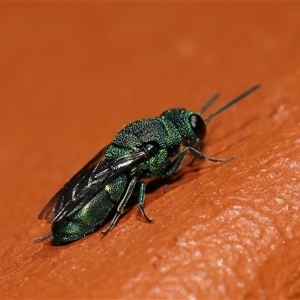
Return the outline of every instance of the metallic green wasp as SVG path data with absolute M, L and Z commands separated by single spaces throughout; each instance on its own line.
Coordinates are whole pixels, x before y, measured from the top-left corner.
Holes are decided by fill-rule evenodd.
M 200 160 L 208 160 L 214 162 L 228 162 L 232 157 L 222 159 L 206 156 L 198 150 L 206 135 L 206 126 L 213 117 L 257 89 L 261 85 L 255 85 L 250 88 L 211 114 L 205 119 L 201 118 L 202 113 L 214 102 L 218 95 L 214 95 L 203 107 L 198 113 L 181 108 L 167 110 L 158 117 L 138 120 L 126 126 L 116 135 L 111 144 L 104 148 L 63 186 L 50 200 L 39 215 L 39 219 L 45 219 L 52 224 L 52 233 L 45 237 L 51 237 L 58 244 L 72 242 L 96 231 L 106 222 L 109 215 L 115 213 L 109 227 L 104 233 L 108 233 L 112 230 L 123 213 L 134 191 L 138 190 L 138 206 L 142 215 L 147 222 L 151 221 L 147 216 L 144 210 L 145 191 L 146 187 L 143 179 L 161 177 L 170 177 L 178 171 L 185 156 L 189 151 L 196 158 Z

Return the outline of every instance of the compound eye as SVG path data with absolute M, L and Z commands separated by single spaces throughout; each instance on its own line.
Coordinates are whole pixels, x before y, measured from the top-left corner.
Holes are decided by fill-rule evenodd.
M 203 140 L 206 134 L 206 126 L 203 120 L 200 116 L 196 114 L 192 114 L 189 118 L 189 122 L 193 130 L 193 131 L 197 137 L 201 140 Z

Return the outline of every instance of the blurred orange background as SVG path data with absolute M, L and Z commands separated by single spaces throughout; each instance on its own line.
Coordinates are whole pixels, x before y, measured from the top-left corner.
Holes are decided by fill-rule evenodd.
M 169 3 L 99 3 L 2 3 L 0 7 L 0 97 L 1 101 L 0 154 L 1 167 L 0 232 L 0 298 L 7 298 L 204 298 L 297 298 L 300 294 L 299 268 L 299 157 L 300 3 Z M 39 212 L 55 192 L 98 151 L 110 142 L 118 130 L 130 122 L 141 118 L 157 116 L 168 108 L 183 107 L 197 111 L 214 92 L 221 91 L 221 98 L 212 108 L 216 108 L 255 83 L 262 83 L 262 88 L 212 121 L 209 127 L 204 153 L 209 156 L 226 157 L 233 155 L 237 158 L 226 164 L 198 163 L 182 166 L 182 176 L 166 187 L 162 186 L 146 196 L 146 212 L 155 222 L 146 224 L 135 206 L 122 218 L 112 232 L 103 239 L 98 232 L 70 245 L 59 247 L 52 246 L 49 240 L 33 244 L 34 239 L 49 232 L 51 226 L 37 219 Z

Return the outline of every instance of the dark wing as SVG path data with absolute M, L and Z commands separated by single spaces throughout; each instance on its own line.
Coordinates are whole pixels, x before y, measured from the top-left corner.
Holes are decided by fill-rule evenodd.
M 65 184 L 49 201 L 39 215 L 39 219 L 45 219 L 49 222 L 58 222 L 80 210 L 84 206 L 102 189 L 120 174 L 128 170 L 141 163 L 149 158 L 149 153 L 143 149 L 132 150 L 127 154 L 112 161 L 105 161 L 105 153 L 108 146 L 104 148 L 90 161 Z

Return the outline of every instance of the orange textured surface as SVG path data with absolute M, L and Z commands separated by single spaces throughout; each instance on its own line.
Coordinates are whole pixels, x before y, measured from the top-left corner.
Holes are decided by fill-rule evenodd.
M 0 9 L 0 83 L 1 115 L 0 142 L 1 177 L 0 242 L 0 298 L 223 298 L 300 298 L 300 179 L 300 110 L 300 30 L 300 3 L 0 3 Z M 49 232 L 49 225 L 37 219 L 37 215 L 52 195 L 101 148 L 108 144 L 119 129 L 130 122 L 140 118 L 156 116 L 168 108 L 181 107 L 197 110 L 217 90 L 222 96 L 212 109 L 217 107 L 256 82 L 263 83 L 261 89 L 216 118 L 209 125 L 204 154 L 223 158 L 234 154 L 235 159 L 225 164 L 204 163 L 184 164 L 178 179 L 169 183 L 167 189 L 162 185 L 146 196 L 146 212 L 155 222 L 146 224 L 135 206 L 122 218 L 112 232 L 103 239 L 98 232 L 67 246 L 55 247 L 48 241 L 33 243 L 33 239 Z

